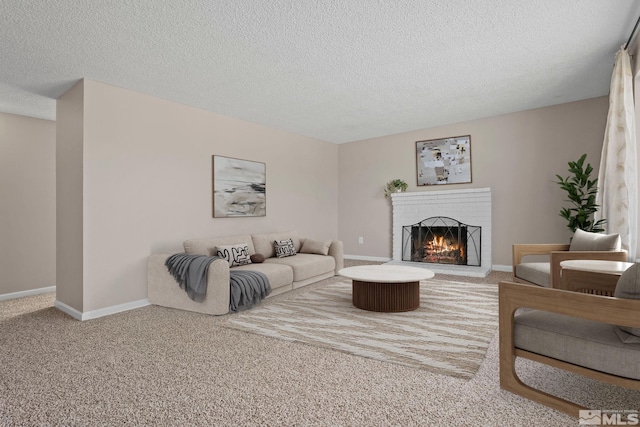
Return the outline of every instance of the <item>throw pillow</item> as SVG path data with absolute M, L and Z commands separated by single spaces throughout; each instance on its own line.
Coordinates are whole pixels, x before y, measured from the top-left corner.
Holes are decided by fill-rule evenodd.
M 287 239 L 285 240 L 274 240 L 274 246 L 275 254 L 277 258 L 281 258 L 296 255 L 296 250 L 292 239 Z
M 330 244 L 331 246 L 331 241 L 319 241 L 310 239 L 306 239 L 304 242 L 300 251 L 302 253 L 328 255 Z
M 616 285 L 614 293 L 614 297 L 640 300 L 640 269 L 636 263 L 625 271 L 621 276 Z M 627 333 L 640 338 L 640 328 L 636 328 L 623 326 L 618 326 L 618 328 Z M 623 340 L 626 342 L 637 342 L 631 336 L 632 340 Z
M 216 254 L 220 257 L 226 259 L 229 263 L 231 267 L 249 264 L 251 263 L 248 246 L 246 243 L 241 244 L 218 246 L 216 248 Z
M 612 251 L 621 249 L 621 242 L 619 234 L 606 234 L 587 232 L 577 228 L 571 242 L 569 251 Z
M 262 263 L 265 261 L 265 257 L 261 254 L 254 254 L 250 256 L 250 259 L 252 263 Z
M 621 329 L 621 327 L 617 326 L 616 325 L 615 330 L 615 331 L 621 341 L 626 344 L 634 343 L 636 344 L 640 344 L 640 336 L 633 335 L 628 333 Z

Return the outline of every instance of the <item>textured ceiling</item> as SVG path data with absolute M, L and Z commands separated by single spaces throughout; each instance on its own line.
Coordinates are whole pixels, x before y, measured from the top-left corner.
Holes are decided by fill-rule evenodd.
M 640 2 L 633 0 L 295 0 L 138 0 L 134 1 L 38 0 L 0 0 L 0 111 L 55 120 L 55 99 L 83 77 L 200 108 L 331 142 L 340 143 L 607 95 L 616 50 L 626 41 L 640 12 Z

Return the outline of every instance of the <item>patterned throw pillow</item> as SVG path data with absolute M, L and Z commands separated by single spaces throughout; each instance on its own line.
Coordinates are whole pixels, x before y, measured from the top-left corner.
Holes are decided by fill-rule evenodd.
M 226 259 L 229 263 L 231 267 L 249 264 L 251 264 L 251 261 L 248 246 L 247 244 L 237 244 L 233 245 L 217 246 L 216 249 L 217 256 Z
M 274 247 L 275 253 L 277 258 L 281 258 L 296 255 L 296 250 L 292 239 L 288 239 L 284 240 L 274 240 Z

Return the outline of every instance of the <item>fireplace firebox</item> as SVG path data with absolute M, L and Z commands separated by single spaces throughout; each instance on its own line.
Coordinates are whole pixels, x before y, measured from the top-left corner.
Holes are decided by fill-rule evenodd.
M 481 266 L 481 227 L 464 224 L 454 219 L 447 217 L 432 217 L 415 224 L 403 227 L 403 240 L 402 261 L 460 265 Z

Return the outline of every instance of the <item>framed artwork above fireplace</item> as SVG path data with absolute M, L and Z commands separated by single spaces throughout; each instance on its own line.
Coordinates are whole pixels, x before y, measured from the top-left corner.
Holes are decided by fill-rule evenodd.
M 416 142 L 417 179 L 417 186 L 433 185 L 471 183 L 471 140 L 470 135 L 461 136 L 438 139 L 419 141 Z

